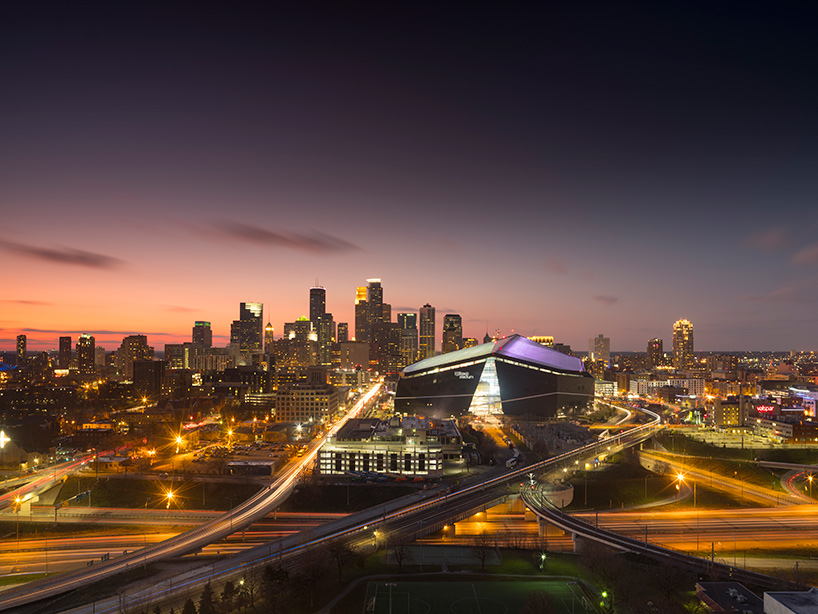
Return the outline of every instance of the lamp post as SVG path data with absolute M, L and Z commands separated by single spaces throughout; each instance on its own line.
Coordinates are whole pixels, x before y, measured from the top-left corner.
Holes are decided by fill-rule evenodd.
M 811 500 L 812 498 L 812 491 L 813 475 L 811 474 L 808 475 L 809 489 L 809 496 Z

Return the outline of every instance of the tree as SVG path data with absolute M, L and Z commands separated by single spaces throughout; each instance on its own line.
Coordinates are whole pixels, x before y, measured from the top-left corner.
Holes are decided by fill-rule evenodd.
M 221 599 L 222 603 L 229 613 L 233 608 L 233 602 L 235 598 L 236 594 L 236 590 L 234 585 L 232 581 L 227 581 L 224 586 L 221 595 Z
M 157 605 L 154 607 L 153 614 L 161 614 L 161 609 L 159 605 Z
M 481 563 L 481 571 L 485 571 L 485 563 L 490 553 L 495 549 L 496 545 L 494 541 L 494 537 L 487 532 L 484 531 L 474 537 L 473 542 L 472 551 Z
M 267 606 L 271 613 L 278 612 L 283 604 L 288 603 L 291 585 L 289 575 L 289 571 L 279 564 L 277 568 L 270 565 L 266 566 L 263 571 L 262 580 L 263 589 L 265 594 Z
M 195 604 L 191 598 L 188 598 L 183 607 L 182 614 L 197 614 L 197 609 Z
M 329 544 L 326 548 L 327 553 L 329 557 L 336 565 L 338 576 L 338 582 L 340 583 L 342 579 L 342 573 L 347 564 L 358 556 L 358 550 L 347 541 L 343 540 L 335 540 Z
M 215 603 L 214 594 L 210 582 L 208 581 L 204 588 L 199 601 L 198 614 L 217 614 L 217 611 Z
M 402 573 L 402 566 L 411 556 L 409 547 L 410 541 L 406 535 L 402 533 L 395 533 L 388 536 L 387 541 L 387 549 L 391 549 L 393 557 L 399 568 L 399 573 Z

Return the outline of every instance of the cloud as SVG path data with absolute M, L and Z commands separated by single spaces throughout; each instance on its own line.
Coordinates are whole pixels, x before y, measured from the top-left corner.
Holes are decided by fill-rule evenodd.
M 67 247 L 49 248 L 26 245 L 6 240 L 0 240 L 0 247 L 8 252 L 43 261 L 53 263 L 100 269 L 110 269 L 118 267 L 124 261 L 105 255 Z
M 92 335 L 108 335 L 125 336 L 139 334 L 151 336 L 177 336 L 173 333 L 163 332 L 147 332 L 127 330 L 123 330 L 119 331 L 115 330 L 72 329 L 65 330 L 49 329 L 22 328 L 22 332 L 57 334 L 65 335 L 74 333 L 79 334 L 85 333 Z
M 741 296 L 742 300 L 754 302 L 771 303 L 805 303 L 814 301 L 815 297 L 811 286 L 799 285 L 785 286 L 765 294 L 749 295 Z
M 818 264 L 818 243 L 814 243 L 803 248 L 793 255 L 792 260 L 793 264 Z
M 4 300 L 0 301 L 4 303 L 31 306 L 50 306 L 54 304 L 52 303 L 43 301 L 33 300 L 26 300 L 20 299 L 16 300 L 10 299 L 12 300 Z
M 592 298 L 596 301 L 601 302 L 609 306 L 613 305 L 615 303 L 619 300 L 618 297 L 611 296 L 607 295 L 597 295 Z
M 749 235 L 741 244 L 747 248 L 767 252 L 782 250 L 789 245 L 789 240 L 786 230 L 781 227 L 774 227 L 770 228 L 765 228 Z
M 568 272 L 568 268 L 566 264 L 562 261 L 553 257 L 549 257 L 545 262 L 544 266 L 547 271 L 556 275 L 564 275 Z
M 318 231 L 308 234 L 277 232 L 258 227 L 235 222 L 223 222 L 215 226 L 217 233 L 227 238 L 258 246 L 289 249 L 317 254 L 331 254 L 361 250 L 359 246 L 340 238 Z
M 165 310 L 170 312 L 181 313 L 189 313 L 201 311 L 200 309 L 185 307 L 186 306 L 168 305 L 164 305 Z

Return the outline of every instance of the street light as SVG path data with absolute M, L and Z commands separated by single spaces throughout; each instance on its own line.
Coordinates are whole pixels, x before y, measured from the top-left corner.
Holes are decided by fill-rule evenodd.
M 812 498 L 812 491 L 813 475 L 811 474 L 808 475 L 809 487 L 809 496 L 811 500 Z

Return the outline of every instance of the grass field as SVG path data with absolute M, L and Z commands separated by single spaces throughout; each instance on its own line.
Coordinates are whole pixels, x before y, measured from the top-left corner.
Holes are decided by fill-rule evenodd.
M 367 587 L 365 614 L 505 614 L 522 612 L 527 600 L 531 600 L 544 607 L 535 608 L 530 611 L 545 611 L 555 614 L 594 612 L 594 608 L 588 607 L 580 585 L 565 580 L 485 581 L 480 578 L 471 578 L 456 582 L 387 581 L 370 582 Z

